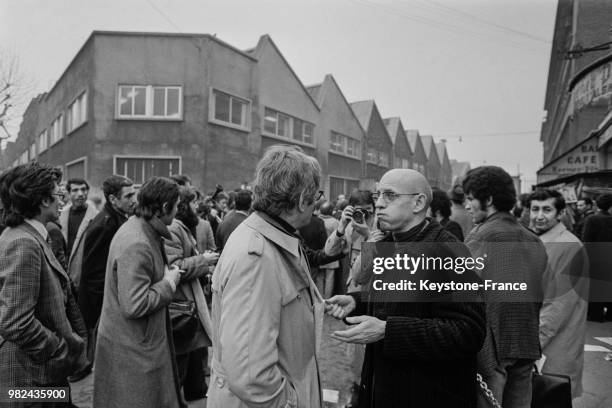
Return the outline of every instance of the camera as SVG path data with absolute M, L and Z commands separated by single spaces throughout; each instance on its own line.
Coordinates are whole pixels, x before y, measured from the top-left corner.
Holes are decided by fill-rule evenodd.
M 368 218 L 368 215 L 366 211 L 359 209 L 355 209 L 353 212 L 352 217 L 354 221 L 355 222 L 361 224 Z

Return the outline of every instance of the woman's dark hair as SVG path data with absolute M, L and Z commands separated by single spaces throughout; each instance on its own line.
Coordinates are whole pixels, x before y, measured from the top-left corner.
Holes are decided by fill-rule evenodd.
M 451 214 L 451 201 L 447 193 L 443 191 L 438 188 L 432 188 L 432 200 L 430 204 L 431 212 L 434 217 L 438 211 L 443 218 L 449 218 Z
M 4 222 L 6 226 L 14 227 L 23 223 L 25 219 L 33 218 L 40 214 L 40 206 L 45 199 L 53 199 L 52 194 L 57 184 L 61 181 L 62 173 L 60 169 L 46 164 L 41 164 L 35 161 L 27 164 L 17 166 L 4 172 L 0 176 L 0 197 L 4 210 Z
M 375 203 L 372 197 L 372 192 L 368 190 L 364 190 L 354 189 L 351 193 L 348 200 L 349 200 L 348 204 L 352 206 L 360 205 L 364 206 L 371 205 L 375 208 Z
M 179 197 L 179 186 L 173 181 L 167 178 L 159 177 L 152 177 L 143 184 L 138 193 L 137 200 L 138 202 L 135 209 L 134 214 L 139 217 L 149 220 L 157 214 L 164 214 L 163 205 L 167 204 L 172 207 Z
M 513 181 L 511 177 L 506 171 L 499 167 L 495 166 L 481 166 L 471 170 L 467 173 L 463 182 L 463 190 L 467 195 L 471 195 L 480 202 L 482 208 L 484 209 L 486 201 L 491 197 L 493 205 L 497 211 L 510 211 L 514 206 L 516 202 L 516 193 Z
M 176 217 L 179 220 L 188 228 L 194 237 L 196 236 L 195 232 L 195 228 L 199 221 L 197 214 L 191 209 L 190 203 L 196 198 L 196 194 L 194 190 L 188 187 L 180 186 L 179 189 L 179 200 L 178 209 Z

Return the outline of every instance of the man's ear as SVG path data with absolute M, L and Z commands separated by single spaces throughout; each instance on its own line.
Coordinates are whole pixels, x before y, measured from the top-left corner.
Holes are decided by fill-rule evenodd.
M 47 208 L 54 202 L 54 199 L 52 198 L 50 198 L 46 197 L 48 198 L 43 198 L 41 205 Z
M 490 197 L 488 197 L 485 203 L 485 206 L 488 207 L 492 206 L 493 199 L 491 195 Z
M 304 212 L 307 206 L 305 198 L 304 191 L 302 191 L 300 195 L 298 204 L 297 208 L 299 212 Z

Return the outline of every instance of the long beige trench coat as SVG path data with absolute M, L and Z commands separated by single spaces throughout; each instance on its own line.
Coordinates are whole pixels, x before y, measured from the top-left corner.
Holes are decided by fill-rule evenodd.
M 225 247 L 213 276 L 213 370 L 208 397 L 208 408 L 278 407 L 322 408 L 322 399 L 317 358 L 323 319 L 323 301 L 310 276 L 308 264 L 298 238 L 285 231 L 279 223 L 265 214 L 256 212 L 250 215 L 232 234 Z

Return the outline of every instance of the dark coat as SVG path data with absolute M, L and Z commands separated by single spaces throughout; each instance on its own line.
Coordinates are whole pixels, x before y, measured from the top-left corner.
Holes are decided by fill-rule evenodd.
M 457 222 L 453 221 L 448 218 L 444 219 L 439 223 L 445 228 L 445 229 L 455 236 L 458 240 L 462 242 L 464 241 L 464 237 L 463 232 L 461 227 Z
M 234 211 L 230 211 L 223 219 L 216 229 L 216 245 L 220 252 L 222 251 L 231 233 L 249 216 L 241 212 Z
M 541 292 L 541 282 L 547 267 L 547 256 L 545 247 L 537 236 L 518 222 L 514 216 L 507 212 L 496 212 L 474 227 L 466 239 L 466 244 L 470 249 L 473 257 L 479 257 L 487 254 L 486 267 L 483 271 L 483 278 L 499 282 L 525 282 L 532 293 Z M 479 354 L 479 368 L 484 376 L 489 376 L 501 359 L 519 359 L 538 360 L 541 355 L 539 336 L 539 312 L 542 302 L 508 302 L 506 294 L 501 291 L 487 291 L 485 296 L 487 321 L 487 336 L 483 347 Z
M 386 321 L 385 336 L 383 340 L 367 345 L 362 374 L 362 382 L 359 399 L 359 408 L 476 407 L 476 357 L 485 337 L 485 323 L 484 308 L 481 303 L 441 302 L 420 303 L 396 302 L 360 302 L 360 294 L 353 294 L 359 303 L 354 315 L 367 314 Z M 434 220 L 430 220 L 423 230 L 411 239 L 398 238 L 400 242 L 452 242 L 461 246 L 457 239 Z M 457 256 L 436 245 L 427 256 Z M 462 252 L 469 255 L 466 247 Z
M 67 246 L 62 232 L 61 227 L 58 223 L 51 221 L 47 223 L 46 228 L 49 234 L 51 249 L 56 258 L 65 270 L 67 270 Z
M 105 273 L 109 250 L 112 239 L 119 228 L 127 219 L 113 209 L 111 205 L 107 202 L 101 212 L 96 215 L 89 225 L 85 233 L 82 266 L 82 271 L 78 299 L 80 308 L 88 328 L 93 330 L 99 318 L 102 308 Z
M 73 373 L 78 360 L 83 354 L 85 343 L 86 330 L 71 290 L 68 276 L 53 254 L 49 246 L 35 228 L 25 222 L 16 227 L 5 229 L 0 237 L 0 319 L 0 389 L 62 385 L 67 384 L 67 377 Z M 7 406 L 24 406 L 20 404 L 10 404 Z
M 171 238 L 166 226 L 157 218 L 147 221 L 142 218 L 133 216 L 118 230 L 111 243 L 107 265 L 102 313 L 100 317 L 96 346 L 93 407 L 116 408 L 130 407 L 137 408 L 174 408 L 185 405 L 180 395 L 180 387 L 173 346 L 170 320 L 167 307 L 173 296 L 172 284 L 163 278 L 167 263 L 161 237 Z

